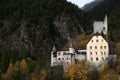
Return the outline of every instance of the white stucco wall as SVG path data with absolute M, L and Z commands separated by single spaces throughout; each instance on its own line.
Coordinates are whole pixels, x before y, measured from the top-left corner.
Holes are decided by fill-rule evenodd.
M 96 64 L 96 65 L 101 63 L 105 61 L 108 57 L 109 49 L 108 42 L 100 35 L 98 36 L 93 36 L 89 42 L 88 43 L 86 47 L 88 48 L 86 48 L 87 50 L 87 60 L 92 64 Z M 105 47 L 106 45 L 106 49 Z

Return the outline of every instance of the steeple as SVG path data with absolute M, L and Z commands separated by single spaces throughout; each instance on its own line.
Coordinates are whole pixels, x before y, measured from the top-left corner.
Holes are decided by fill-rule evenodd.
M 73 43 L 71 38 L 70 40 L 70 44 L 69 48 L 73 48 Z
M 69 48 L 69 52 L 73 54 L 74 54 L 75 50 L 73 47 L 73 42 L 71 38 L 72 37 L 67 38 L 69 39 L 69 44 L 70 42 Z
M 53 53 L 57 51 L 56 48 L 55 44 L 52 49 L 52 51 Z

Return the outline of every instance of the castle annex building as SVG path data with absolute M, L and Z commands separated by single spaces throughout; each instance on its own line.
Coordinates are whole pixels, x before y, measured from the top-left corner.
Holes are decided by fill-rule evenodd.
M 92 37 L 89 40 L 88 38 L 88 43 L 86 45 L 86 49 L 84 50 L 75 50 L 72 45 L 72 39 L 70 45 L 70 46 L 68 50 L 69 51 L 57 51 L 54 45 L 51 53 L 51 67 L 59 65 L 63 65 L 65 67 L 69 65 L 70 64 L 75 64 L 75 61 L 78 60 L 82 61 L 86 61 L 86 60 L 90 62 L 90 65 L 94 65 L 98 67 L 99 66 L 103 64 L 103 62 L 108 61 L 111 55 L 109 53 L 109 44 L 107 38 L 108 28 L 107 17 L 106 15 L 104 21 L 94 21 L 93 28 L 93 33 L 94 33 Z

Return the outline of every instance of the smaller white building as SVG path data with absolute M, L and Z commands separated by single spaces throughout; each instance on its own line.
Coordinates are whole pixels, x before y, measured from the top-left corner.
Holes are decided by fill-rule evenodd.
M 53 48 L 53 49 L 51 53 L 51 66 L 64 65 L 64 67 L 66 67 L 71 64 L 74 64 L 75 60 L 75 53 L 76 55 L 75 50 L 72 46 L 68 48 L 70 49 L 67 51 L 57 51 L 54 45 Z

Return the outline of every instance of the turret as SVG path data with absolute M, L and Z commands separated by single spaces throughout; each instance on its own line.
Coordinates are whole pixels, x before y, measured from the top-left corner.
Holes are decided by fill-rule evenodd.
M 71 38 L 70 37 L 70 41 L 69 52 L 73 54 L 74 54 L 75 50 L 73 47 L 73 43 Z
M 51 52 L 51 66 L 56 66 L 57 64 L 57 51 L 55 45 L 54 45 Z
M 57 52 L 55 45 L 54 45 L 52 49 L 52 53 Z

